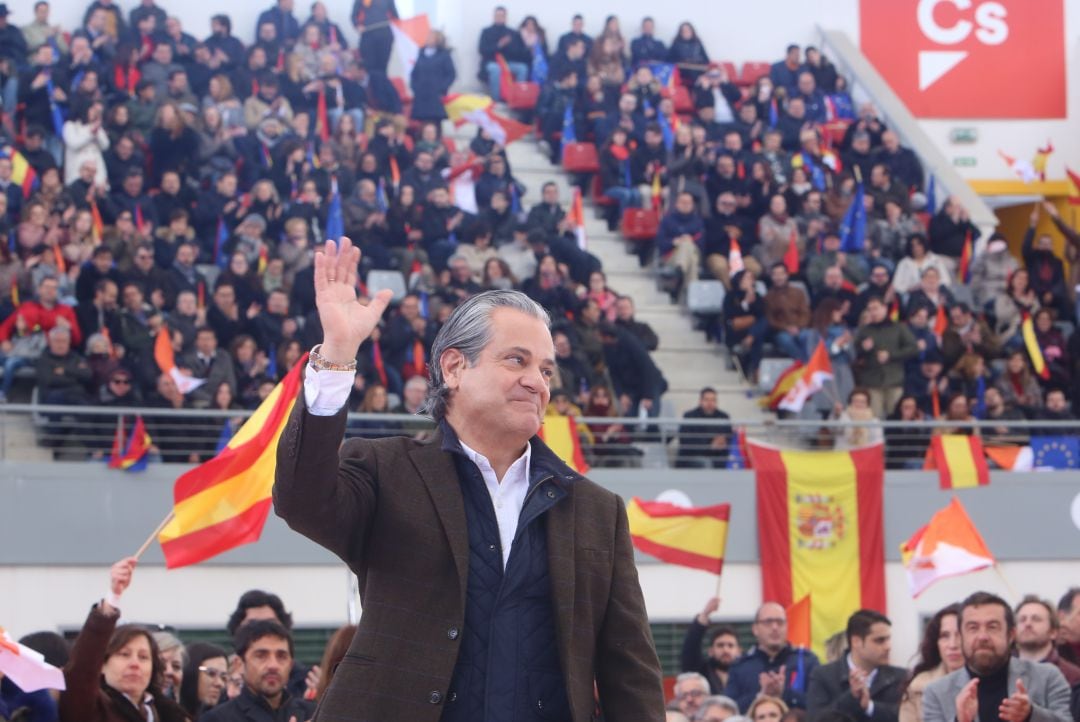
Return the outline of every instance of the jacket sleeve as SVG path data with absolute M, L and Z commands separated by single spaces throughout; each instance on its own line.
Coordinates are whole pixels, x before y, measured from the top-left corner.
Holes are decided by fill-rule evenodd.
M 115 628 L 119 615 L 118 611 L 108 616 L 96 604 L 91 610 L 83 627 L 73 645 L 68 662 L 64 669 L 66 689 L 60 694 L 59 709 L 61 719 L 78 719 L 84 722 L 92 722 L 105 719 L 100 700 L 100 682 L 107 644 Z
M 1037 703 L 1033 698 L 1029 722 L 1070 722 L 1072 718 L 1070 709 L 1071 695 L 1069 686 L 1061 672 L 1055 666 L 1039 664 L 1037 670 L 1047 676 L 1044 698 Z M 1035 692 L 1031 688 L 1033 682 L 1028 682 L 1030 692 Z M 1038 696 L 1032 693 L 1032 697 Z
M 929 686 L 923 694 L 922 715 L 922 722 L 955 722 L 955 713 L 953 700 L 946 703 L 938 688 L 943 685 L 935 683 Z
M 702 656 L 701 647 L 706 627 L 698 622 L 697 618 L 694 618 L 687 629 L 680 656 L 680 668 L 683 672 L 698 671 L 702 666 Z
M 900 326 L 900 332 L 897 339 L 898 346 L 896 353 L 892 356 L 899 361 L 906 361 L 918 355 L 919 351 L 916 340 L 909 329 L 905 326 Z
M 369 444 L 357 440 L 339 448 L 345 432 L 346 408 L 333 416 L 316 416 L 307 412 L 305 394 L 301 391 L 279 443 L 273 496 L 275 511 L 291 528 L 328 549 L 347 563 L 355 562 L 362 554 L 367 531 L 373 518 L 377 499 L 377 466 Z
M 606 722 L 654 721 L 664 719 L 664 699 L 661 669 L 655 649 L 636 568 L 625 507 L 621 498 L 616 497 L 614 555 L 611 589 L 596 645 L 596 680 Z
M 757 673 L 751 668 L 748 661 L 737 661 L 732 667 L 729 673 L 728 683 L 724 693 L 727 696 L 735 700 L 740 710 L 745 713 L 756 696 L 759 689 L 753 682 L 757 682 Z

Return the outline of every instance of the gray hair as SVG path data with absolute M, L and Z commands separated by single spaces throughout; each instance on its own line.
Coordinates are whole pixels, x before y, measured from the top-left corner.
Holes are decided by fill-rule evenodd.
M 48 339 L 57 339 L 61 337 L 72 338 L 72 331 L 66 326 L 58 325 L 49 330 L 47 335 Z
M 151 633 L 158 648 L 162 653 L 179 648 L 183 664 L 186 666 L 188 659 L 187 651 L 180 639 L 173 633 L 166 631 L 158 631 Z
M 680 686 L 681 686 L 688 682 L 699 682 L 708 692 L 709 688 L 709 682 L 705 676 L 697 672 L 685 672 L 678 675 L 675 682 L 674 689 L 676 696 L 678 696 Z
M 738 715 L 740 710 L 737 703 L 730 697 L 723 695 L 713 695 L 705 698 L 694 718 L 696 720 L 704 720 L 708 711 L 714 707 L 728 710 L 734 715 Z
M 430 379 L 428 393 L 423 409 L 438 422 L 445 418 L 448 408 L 450 391 L 445 382 L 440 361 L 446 350 L 455 349 L 461 352 L 469 366 L 474 366 L 481 352 L 492 341 L 491 315 L 498 308 L 509 308 L 539 319 L 549 326 L 550 318 L 545 309 L 522 292 L 511 290 L 490 290 L 470 297 L 454 310 L 435 338 L 430 355 Z

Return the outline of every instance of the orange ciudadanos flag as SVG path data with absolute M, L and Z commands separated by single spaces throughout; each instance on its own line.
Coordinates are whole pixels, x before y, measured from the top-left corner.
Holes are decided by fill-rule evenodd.
M 948 506 L 936 512 L 928 523 L 919 529 L 900 546 L 903 564 L 907 573 L 910 591 L 913 597 L 917 597 L 933 583 L 943 578 L 965 574 L 992 566 L 996 563 L 985 542 L 959 500 L 955 496 Z
M 635 497 L 628 502 L 627 512 L 632 542 L 638 550 L 668 563 L 707 571 L 719 575 L 723 569 L 730 511 L 730 504 L 721 504 L 705 507 L 684 507 L 661 501 L 645 501 Z
M 306 362 L 306 354 L 294 366 L 215 457 L 180 476 L 175 483 L 173 517 L 158 536 L 169 569 L 197 563 L 240 545 L 258 541 L 272 504 L 271 494 L 275 476 L 277 445 L 301 388 L 300 373 Z
M 882 443 L 848 451 L 806 451 L 785 449 L 749 441 L 748 446 L 756 481 L 758 532 L 763 584 L 762 598 L 788 607 L 810 595 L 813 601 L 810 612 L 811 648 L 822 655 L 825 639 L 845 626 L 849 615 L 862 608 L 886 611 L 883 521 L 883 488 L 884 464 Z

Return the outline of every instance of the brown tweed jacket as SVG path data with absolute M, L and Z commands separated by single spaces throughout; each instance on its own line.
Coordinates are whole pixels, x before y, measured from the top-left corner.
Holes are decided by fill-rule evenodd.
M 452 457 L 441 448 L 442 433 L 425 443 L 410 439 L 350 440 L 339 448 L 346 424 L 345 413 L 325 418 L 306 413 L 302 392 L 280 440 L 274 494 L 275 511 L 294 529 L 338 555 L 358 575 L 363 612 L 359 628 L 320 705 L 314 719 L 356 722 L 436 722 L 440 717 L 458 652 L 459 630 L 464 618 L 469 555 L 464 503 Z M 555 480 L 570 492 L 547 513 L 547 542 L 559 654 L 574 722 L 594 720 L 597 692 L 605 722 L 662 722 L 664 716 L 661 675 L 636 570 L 624 504 L 618 496 L 581 477 Z

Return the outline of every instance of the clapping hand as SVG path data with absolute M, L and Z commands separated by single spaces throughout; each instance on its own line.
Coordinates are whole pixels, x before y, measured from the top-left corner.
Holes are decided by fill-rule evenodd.
M 1030 699 L 1023 681 L 1018 679 L 1015 692 L 1003 701 L 999 708 L 999 717 L 1007 722 L 1025 722 L 1029 717 L 1031 713 L 1031 704 Z
M 327 242 L 324 251 L 316 253 L 314 277 L 317 309 L 324 334 L 324 340 L 321 351 L 322 355 L 331 362 L 348 363 L 354 359 L 361 343 L 369 337 L 392 299 L 392 291 L 385 289 L 378 292 L 367 305 L 362 305 L 357 298 L 356 287 L 360 250 L 353 246 L 349 238 L 343 237 L 339 244 L 332 240 Z

